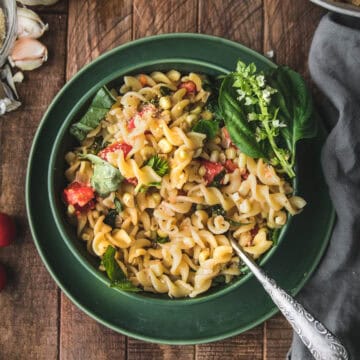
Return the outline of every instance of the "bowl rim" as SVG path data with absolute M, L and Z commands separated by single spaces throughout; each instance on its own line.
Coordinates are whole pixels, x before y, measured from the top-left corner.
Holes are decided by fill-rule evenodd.
M 275 306 L 264 315 L 241 327 L 241 329 L 236 328 L 210 336 L 201 336 L 190 339 L 169 339 L 159 336 L 154 336 L 142 334 L 115 324 L 104 318 L 89 307 L 79 295 L 74 293 L 67 283 L 64 282 L 64 275 L 59 272 L 59 266 L 49 260 L 43 242 L 39 237 L 41 236 L 39 227 L 41 225 L 35 215 L 36 209 L 34 206 L 34 199 L 31 194 L 31 187 L 34 182 L 34 161 L 41 145 L 40 140 L 42 139 L 44 130 L 48 124 L 48 119 L 53 107 L 62 99 L 66 84 L 57 94 L 45 112 L 36 132 L 29 154 L 29 160 L 27 164 L 27 169 L 25 187 L 26 210 L 30 229 L 35 245 L 44 265 L 58 285 L 68 298 L 85 313 L 103 325 L 115 331 L 144 341 L 175 345 L 188 345 L 221 340 L 238 334 L 248 330 L 260 324 L 278 312 L 278 310 Z M 318 265 L 328 245 L 336 217 L 334 207 L 332 206 L 328 215 L 327 228 L 324 232 L 324 239 L 319 247 L 319 250 L 313 261 L 301 278 L 289 291 L 293 296 L 297 294 L 307 281 Z M 206 35 L 193 34 L 193 35 L 209 39 L 218 39 L 225 43 L 230 44 L 239 48 L 245 49 L 247 53 L 254 54 L 257 58 L 259 54 L 250 49 L 235 42 L 228 40 Z M 324 126 L 320 122 L 321 132 L 326 134 Z M 86 70 L 88 65 L 79 71 L 80 73 Z M 170 37 L 177 34 L 164 34 Z M 152 36 L 154 37 L 165 36 L 163 35 Z M 72 83 L 73 79 L 71 79 L 68 84 Z M 72 256 L 71 251 L 68 256 Z
M 68 131 L 71 124 L 78 113 L 80 108 L 91 98 L 100 87 L 138 69 L 154 65 L 154 61 L 143 61 L 111 74 L 106 77 L 83 93 L 83 95 L 77 100 L 76 104 L 66 116 L 58 131 L 51 150 L 48 175 L 49 200 L 52 214 L 58 230 L 63 240 L 76 258 L 84 267 L 105 284 L 109 286 L 110 282 L 101 271 L 97 269 L 83 256 L 70 238 L 64 224 L 66 214 L 59 209 L 56 205 L 58 196 L 54 190 L 55 161 L 64 137 Z M 139 299 L 144 299 L 150 302 L 170 302 L 175 305 L 189 305 L 211 300 L 226 294 L 241 286 L 253 276 L 252 272 L 247 272 L 221 288 L 209 294 L 205 292 L 194 298 L 161 298 L 164 294 L 152 294 L 152 296 L 147 296 L 145 292 L 136 293 L 128 292 L 118 289 L 113 289 L 129 297 Z M 220 40 L 222 42 L 226 42 L 256 54 L 256 57 L 266 61 L 269 66 L 274 68 L 278 66 L 262 55 L 238 43 L 225 39 L 214 36 L 208 35 L 188 33 L 171 33 L 152 36 L 139 39 L 119 46 L 105 53 L 88 64 L 77 73 L 63 88 L 58 95 L 49 106 L 49 110 L 60 94 L 71 82 L 76 77 L 85 71 L 95 63 L 105 58 L 110 57 L 115 53 L 129 47 L 136 46 L 140 43 L 163 38 L 186 37 L 194 39 L 194 37 Z M 201 61 L 196 59 L 182 58 L 165 58 L 160 61 L 156 60 L 156 64 L 166 64 L 171 63 L 200 65 L 205 68 L 215 70 L 219 72 L 227 73 L 231 70 L 220 67 L 209 62 Z M 274 244 L 262 257 L 259 264 L 262 266 L 268 262 L 278 247 L 286 236 L 287 231 L 292 222 L 292 216 L 289 216 L 288 221 L 282 229 L 277 244 Z M 296 177 L 293 182 L 294 194 L 297 192 L 297 184 L 298 178 Z M 47 111 L 43 118 L 47 116 Z M 158 299 L 155 295 L 160 295 Z
M 328 10 L 341 14 L 354 17 L 360 17 L 360 7 L 357 6 L 353 4 L 340 2 L 341 1 L 327 0 L 310 0 L 311 2 Z

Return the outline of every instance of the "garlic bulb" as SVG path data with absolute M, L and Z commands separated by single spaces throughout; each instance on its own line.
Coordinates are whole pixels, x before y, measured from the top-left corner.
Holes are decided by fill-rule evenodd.
M 42 43 L 37 40 L 29 38 L 19 38 L 15 43 L 10 56 L 9 55 L 9 60 L 10 64 L 14 67 L 15 66 L 22 70 L 27 71 L 35 69 L 41 66 L 47 59 L 48 52 L 46 47 Z
M 19 2 L 23 4 L 24 5 L 34 6 L 37 5 L 46 5 L 46 6 L 55 4 L 59 0 L 16 0 Z
M 18 30 L 17 34 L 18 38 L 28 37 L 31 38 L 38 38 L 42 36 L 44 32 L 48 29 L 48 24 L 44 24 L 40 17 L 32 10 L 26 8 L 18 7 L 17 10 L 18 26 Z

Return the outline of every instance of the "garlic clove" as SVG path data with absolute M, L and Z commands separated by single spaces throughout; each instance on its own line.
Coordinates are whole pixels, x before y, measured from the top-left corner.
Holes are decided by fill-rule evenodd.
M 15 66 L 22 70 L 28 71 L 39 67 L 47 60 L 48 52 L 46 47 L 42 43 L 37 40 L 29 38 L 19 38 L 15 43 L 10 56 L 9 55 L 9 60 L 10 64 L 14 67 Z
M 19 7 L 17 8 L 18 28 L 18 33 L 17 31 L 18 38 L 26 37 L 35 38 L 35 39 L 41 37 L 48 28 L 48 24 L 44 24 L 44 23 L 41 19 L 35 12 L 31 10 L 26 8 Z
M 59 0 L 16 0 L 19 2 L 23 4 L 24 5 L 34 6 L 39 5 L 43 5 L 47 6 L 55 4 Z

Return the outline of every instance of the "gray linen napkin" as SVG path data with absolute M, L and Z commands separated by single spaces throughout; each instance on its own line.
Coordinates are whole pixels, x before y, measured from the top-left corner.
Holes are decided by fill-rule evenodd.
M 341 18 L 333 14 L 328 14 L 321 20 L 313 40 L 309 57 L 309 65 L 312 78 L 329 101 L 324 110 L 323 118 L 329 121 L 332 129 L 323 148 L 322 157 L 322 166 L 337 215 L 337 220 L 328 249 L 321 263 L 309 282 L 298 296 L 299 301 L 341 339 L 351 355 L 351 359 L 360 360 L 360 19 Z M 297 335 L 294 335 L 291 349 L 287 358 L 293 360 L 309 360 L 313 358 L 301 342 Z

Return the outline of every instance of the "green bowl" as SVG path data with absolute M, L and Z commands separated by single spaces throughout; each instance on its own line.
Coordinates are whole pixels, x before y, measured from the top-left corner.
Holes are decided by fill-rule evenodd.
M 184 72 L 195 71 L 213 75 L 226 73 L 234 69 L 238 58 L 245 62 L 255 62 L 259 70 L 276 66 L 264 57 L 236 43 L 219 38 L 195 34 L 168 34 L 138 40 L 119 47 L 103 55 L 80 71 L 59 93 L 44 116 L 35 138 L 28 166 L 26 195 L 29 220 L 36 246 L 46 266 L 61 288 L 81 309 L 104 324 L 120 332 L 145 340 L 167 343 L 186 344 L 217 340 L 244 331 L 269 317 L 276 309 L 251 274 L 241 277 L 230 285 L 213 288 L 208 292 L 194 299 L 170 299 L 166 296 L 145 293 L 135 294 L 109 288 L 109 282 L 105 275 L 97 269 L 99 261 L 87 252 L 83 242 L 76 238 L 75 230 L 67 220 L 61 198 L 61 193 L 66 184 L 64 176 L 65 165 L 64 154 L 76 144 L 68 132 L 70 124 L 78 119 L 85 110 L 98 88 L 105 84 L 118 86 L 124 74 L 174 69 Z M 263 257 L 262 263 L 266 270 L 293 295 L 299 290 L 316 266 L 326 246 L 333 223 L 334 215 L 320 168 L 320 149 L 325 137 L 325 131 L 321 131 L 315 140 L 304 142 L 299 148 L 297 192 L 303 196 L 309 203 L 303 213 L 293 218 L 282 233 L 279 243 Z M 41 196 L 46 188 L 49 197 Z M 39 208 L 43 209 L 39 217 Z M 176 323 L 175 329 L 170 325 Z
M 75 226 L 69 222 L 65 212 L 66 209 L 61 196 L 63 189 L 68 185 L 64 175 L 67 165 L 64 159 L 67 152 L 79 144 L 70 134 L 69 129 L 71 124 L 79 120 L 86 111 L 95 93 L 102 84 L 97 84 L 92 88 L 83 96 L 64 120 L 56 137 L 51 153 L 48 180 L 48 184 L 51 208 L 58 229 L 67 245 L 82 265 L 109 286 L 110 282 L 105 273 L 99 270 L 99 258 L 93 256 L 87 251 L 85 242 L 77 238 Z M 159 65 L 159 62 L 139 62 L 133 65 L 130 71 L 124 72 L 120 69 L 116 72 L 107 84 L 109 88 L 119 88 L 122 84 L 122 76 L 131 74 L 144 73 L 150 73 L 153 71 L 168 71 L 174 68 L 184 74 L 191 72 L 203 73 L 212 76 L 216 76 L 228 73 L 232 69 L 224 69 L 207 62 L 182 58 L 175 60 L 163 60 Z M 239 286 L 253 276 L 251 273 L 247 273 L 234 279 L 230 284 L 213 287 L 206 292 L 195 298 L 175 299 L 171 299 L 165 294 L 154 294 L 147 292 L 134 293 L 115 289 L 113 291 L 120 291 L 125 295 L 131 297 L 146 297 L 151 301 L 161 301 L 180 302 L 187 304 L 208 300 L 226 293 Z M 278 246 L 273 246 L 261 259 L 260 264 L 264 265 L 276 250 Z M 292 217 L 282 229 L 278 242 L 279 244 L 284 237 L 286 230 L 290 225 Z M 296 183 L 294 180 L 295 190 L 296 192 Z

